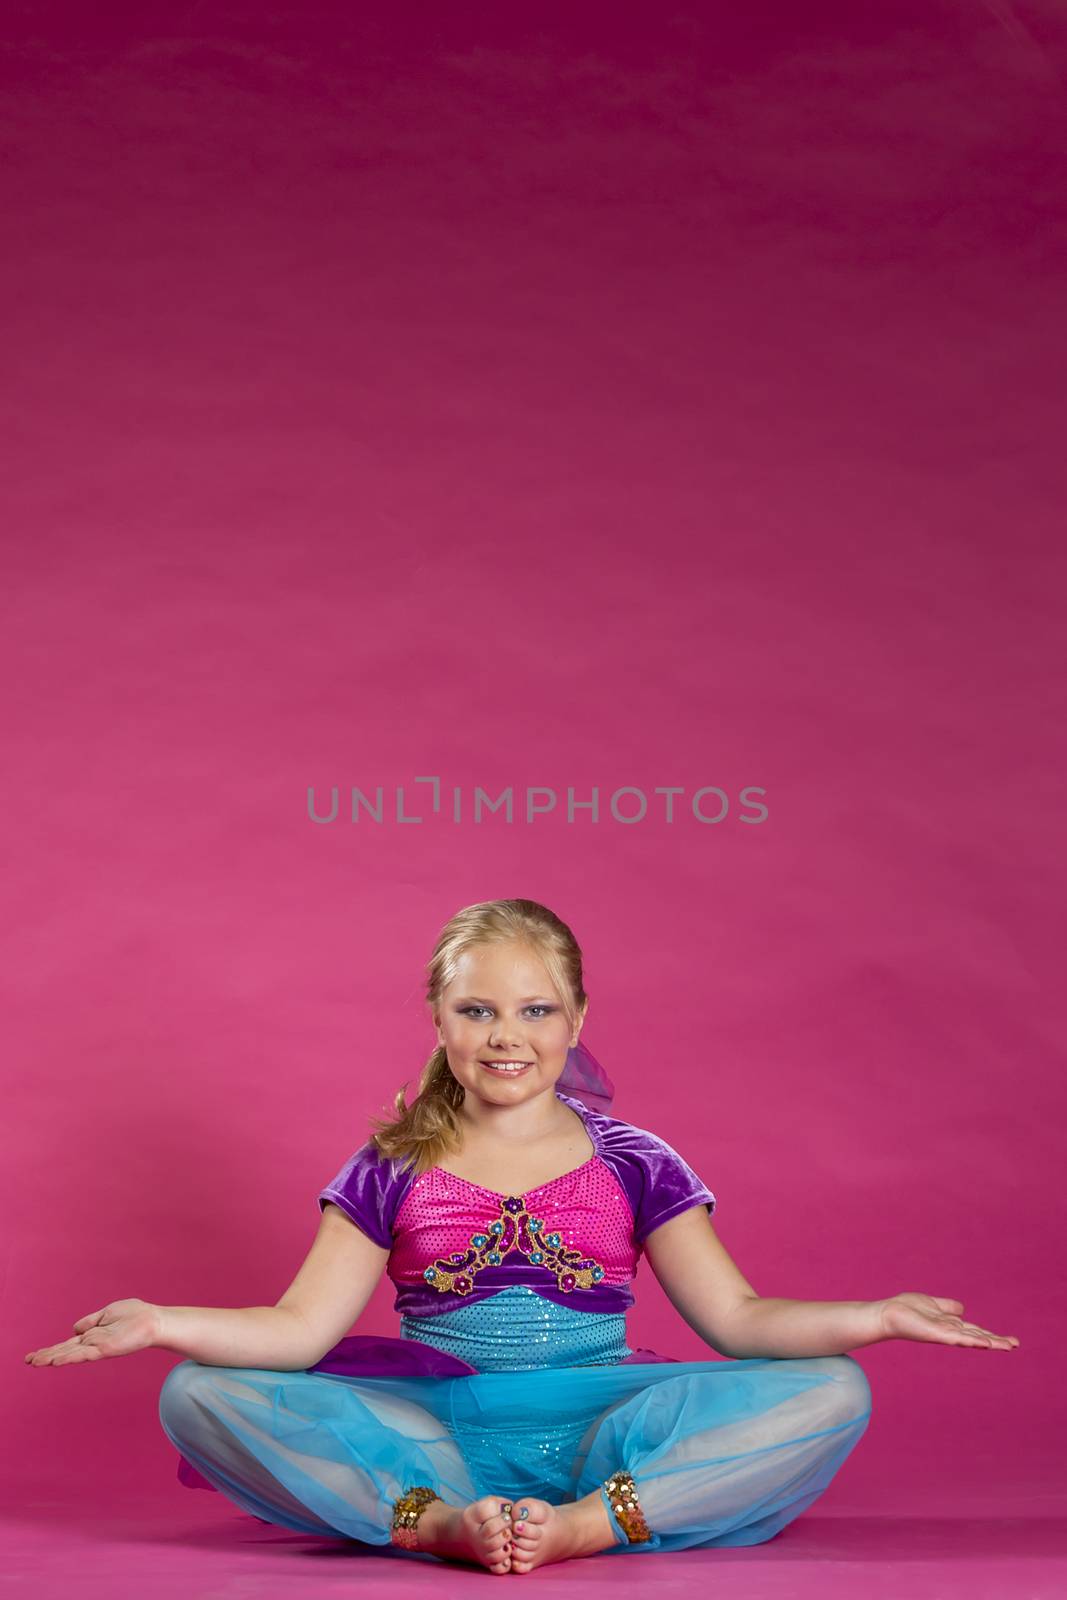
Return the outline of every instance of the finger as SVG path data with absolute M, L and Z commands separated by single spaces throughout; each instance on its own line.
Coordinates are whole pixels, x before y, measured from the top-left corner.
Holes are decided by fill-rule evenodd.
M 999 1336 L 974 1324 L 965 1323 L 960 1316 L 946 1313 L 943 1319 L 945 1325 L 954 1327 L 960 1331 L 969 1333 L 981 1339 L 990 1341 L 996 1348 L 1016 1348 L 1020 1342 L 1016 1336 Z M 942 1304 L 959 1306 L 962 1311 L 962 1303 L 957 1301 L 938 1301 Z
M 957 1318 L 946 1318 L 939 1321 L 932 1321 L 927 1324 L 928 1332 L 926 1336 L 935 1341 L 955 1345 L 972 1345 L 983 1342 L 979 1336 L 980 1332 L 963 1324 Z
M 1010 1348 L 1015 1348 L 1018 1344 L 1018 1339 L 1013 1336 L 1003 1336 L 997 1335 L 988 1330 L 980 1329 L 978 1331 L 984 1334 L 999 1347 Z
M 73 1364 L 100 1359 L 107 1353 L 97 1345 L 84 1342 L 75 1342 L 62 1348 L 52 1364 L 56 1365 L 67 1364 Z
M 981 1334 L 986 1331 L 976 1325 L 965 1322 L 962 1318 L 956 1315 L 944 1314 L 940 1320 L 941 1325 L 959 1333 Z
M 1008 1343 L 1004 1336 L 1000 1336 L 990 1331 L 975 1325 L 967 1325 L 970 1331 L 994 1343 Z
M 75 1348 L 83 1348 L 80 1336 L 76 1336 L 71 1339 L 32 1353 L 30 1358 L 34 1364 L 44 1364 L 53 1360 L 59 1355 Z

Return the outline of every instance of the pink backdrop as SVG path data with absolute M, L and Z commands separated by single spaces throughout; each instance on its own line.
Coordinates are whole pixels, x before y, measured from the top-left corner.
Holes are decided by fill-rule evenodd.
M 422 970 L 442 921 L 474 899 L 527 894 L 569 920 L 588 953 L 589 1043 L 618 1083 L 615 1113 L 666 1136 L 718 1192 L 718 1233 L 761 1294 L 870 1299 L 908 1288 L 961 1297 L 968 1317 L 1023 1341 L 1015 1353 L 889 1343 L 858 1352 L 875 1392 L 872 1426 L 821 1511 L 1050 1510 L 1064 1399 L 1058 1364 L 1063 1213 L 1062 476 L 1065 30 L 1053 7 L 917 5 L 574 6 L 251 7 L 24 8 L 9 30 L 5 218 L 7 512 L 2 647 L 6 687 L 4 1273 L 5 1500 L 32 1510 L 153 1490 L 173 1524 L 192 1510 L 155 1409 L 171 1353 L 62 1369 L 25 1368 L 24 1352 L 68 1336 L 74 1319 L 126 1294 L 171 1304 L 273 1304 L 296 1272 L 317 1228 L 316 1195 L 432 1048 Z M 705 1352 L 642 1265 L 630 1338 L 689 1359 Z M 473 792 L 512 785 L 517 813 L 471 820 Z M 351 786 L 384 790 L 385 820 L 344 820 Z M 724 821 L 699 823 L 686 798 L 707 785 L 731 798 Z M 623 785 L 649 795 L 643 821 L 614 821 L 608 800 Z M 307 787 L 342 790 L 337 823 L 308 820 Z M 398 1331 L 384 1283 L 359 1331 Z M 526 786 L 554 787 L 558 810 L 524 821 Z M 765 789 L 766 822 L 740 821 L 744 786 Z M 598 787 L 602 816 L 564 810 Z M 656 786 L 682 787 L 670 824 Z

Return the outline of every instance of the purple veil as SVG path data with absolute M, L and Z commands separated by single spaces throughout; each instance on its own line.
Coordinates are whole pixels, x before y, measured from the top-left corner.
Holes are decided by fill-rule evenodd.
M 588 1109 L 607 1114 L 614 1097 L 614 1085 L 602 1067 L 580 1038 L 578 1044 L 569 1049 L 564 1070 L 556 1084 L 556 1089 L 581 1101 Z

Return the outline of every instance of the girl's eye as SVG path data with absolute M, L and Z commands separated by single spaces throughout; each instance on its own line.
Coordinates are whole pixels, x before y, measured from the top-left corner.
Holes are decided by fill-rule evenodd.
M 554 1008 L 547 1005 L 534 1004 L 525 1008 L 528 1011 L 549 1014 Z M 473 1005 L 461 1009 L 461 1014 L 465 1014 L 469 1015 L 475 1012 L 480 1012 L 485 1011 L 489 1008 Z

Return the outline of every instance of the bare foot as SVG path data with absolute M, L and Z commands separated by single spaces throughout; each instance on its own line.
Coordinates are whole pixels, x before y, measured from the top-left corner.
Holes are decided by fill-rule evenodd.
M 513 1543 L 510 1570 L 517 1573 L 529 1571 L 547 1563 L 594 1554 L 614 1545 L 617 1541 L 611 1520 L 598 1490 L 580 1500 L 556 1506 L 537 1498 L 525 1496 L 514 1502 L 512 1511 Z M 527 1517 L 519 1517 L 524 1508 L 528 1510 Z
M 459 1509 L 440 1500 L 432 1501 L 424 1510 L 417 1524 L 418 1548 L 444 1558 L 486 1566 L 494 1573 L 507 1573 L 511 1568 L 511 1518 L 500 1507 L 509 1503 L 505 1497 L 486 1496 Z

